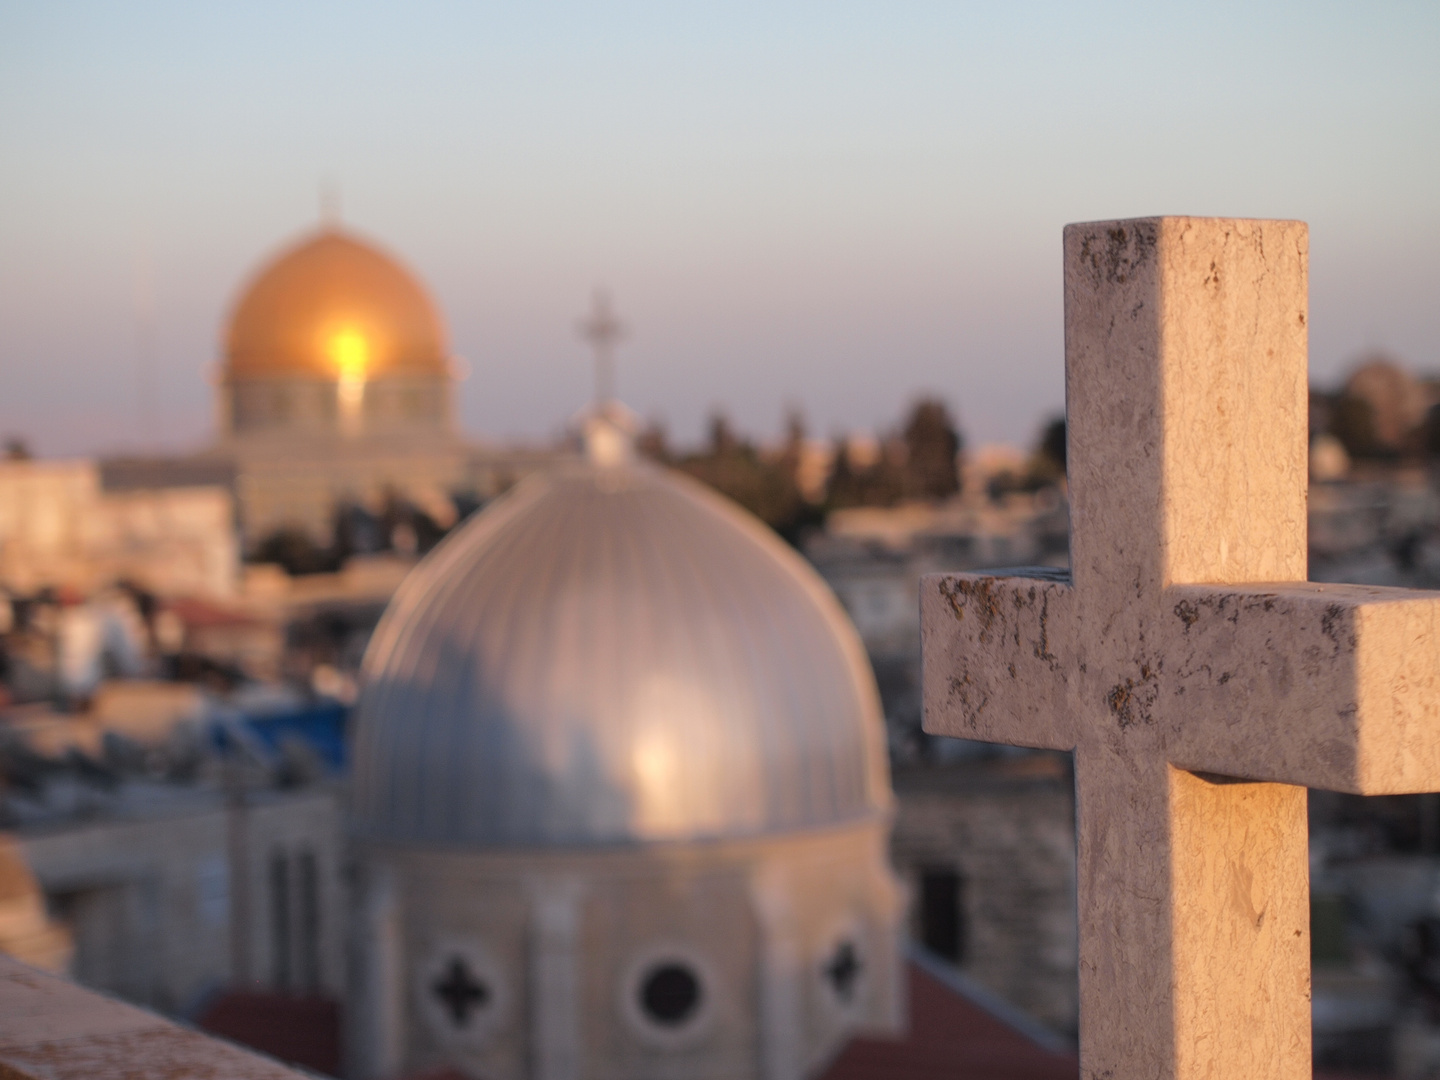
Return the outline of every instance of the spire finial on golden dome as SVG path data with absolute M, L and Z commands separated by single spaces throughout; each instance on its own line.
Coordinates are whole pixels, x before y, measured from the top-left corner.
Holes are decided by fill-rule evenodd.
M 341 223 L 341 194 L 339 182 L 333 178 L 328 177 L 321 182 L 319 190 L 319 209 L 321 231 L 338 231 Z

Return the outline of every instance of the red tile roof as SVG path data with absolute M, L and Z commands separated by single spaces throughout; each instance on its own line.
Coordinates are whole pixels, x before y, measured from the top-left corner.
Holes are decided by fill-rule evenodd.
M 908 961 L 909 1031 L 901 1038 L 860 1037 L 853 1039 L 815 1080 L 1035 1080 L 1076 1080 L 1079 1073 L 1077 1056 L 1064 1040 L 940 962 L 915 955 Z M 340 1062 L 339 1008 L 329 1000 L 231 991 L 215 999 L 198 1020 L 202 1029 L 322 1074 L 337 1075 Z M 405 1080 L 469 1080 L 465 1074 L 448 1065 L 407 1075 Z M 1355 1075 L 1318 1073 L 1315 1080 L 1367 1080 Z
M 1028 1034 L 1000 1014 L 1005 1008 L 965 986 L 965 980 L 947 976 L 939 964 L 913 959 L 907 964 L 909 981 L 909 1032 L 900 1039 L 862 1037 L 852 1040 L 818 1080 L 952 1080 L 958 1076 L 971 1080 L 1074 1080 L 1078 1075 L 1078 1057 L 1055 1037 L 1038 1029 Z
M 169 601 L 167 606 L 187 627 L 204 628 L 220 626 L 262 626 L 264 621 L 245 610 L 193 597 L 178 597 Z
M 227 991 L 210 1002 L 197 1019 L 197 1026 L 210 1033 L 262 1052 L 274 1058 L 329 1076 L 338 1076 L 341 1064 L 340 1013 L 339 1004 L 326 998 L 289 996 L 280 993 Z
M 1019 1080 L 1075 1080 L 1079 1072 L 1077 1055 L 1060 1038 L 937 961 L 916 955 L 908 962 L 910 1031 L 900 1039 L 855 1038 L 816 1080 Z M 1317 1071 L 1314 1080 L 1378 1080 L 1370 1075 Z

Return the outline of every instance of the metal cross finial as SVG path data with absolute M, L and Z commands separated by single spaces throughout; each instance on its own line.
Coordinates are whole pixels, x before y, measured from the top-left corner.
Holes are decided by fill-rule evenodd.
M 614 346 L 626 336 L 626 327 L 616 318 L 611 307 L 609 293 L 602 289 L 597 289 L 594 294 L 592 312 L 577 324 L 581 335 L 595 351 L 596 404 L 602 406 L 610 402 L 614 394 Z

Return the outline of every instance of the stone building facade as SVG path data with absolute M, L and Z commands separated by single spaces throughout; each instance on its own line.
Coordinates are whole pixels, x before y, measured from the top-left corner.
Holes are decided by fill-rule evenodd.
M 1067 757 L 1026 753 L 949 763 L 898 767 L 894 774 L 898 808 L 891 849 L 895 869 L 911 890 L 910 937 L 1057 1032 L 1073 1035 L 1077 1029 L 1078 1004 L 1074 787 Z
M 352 1055 L 361 1076 L 380 1062 L 420 1069 L 449 1062 L 479 1076 L 577 1076 L 608 1080 L 653 1077 L 813 1076 L 858 1031 L 896 1028 L 900 969 L 895 930 L 900 898 L 887 869 L 883 822 L 778 838 L 652 845 L 618 850 L 471 853 L 372 848 L 364 864 L 365 906 L 357 921 L 357 961 L 366 997 L 357 1011 L 371 1021 L 356 1029 Z M 683 987 L 692 978 L 696 1003 L 689 1012 Z
M 228 987 L 340 996 L 345 985 L 341 813 L 334 791 L 251 791 L 241 802 L 216 791 L 125 792 L 104 806 L 16 828 L 14 836 L 54 915 L 68 927 L 73 939 L 72 976 L 84 984 L 166 1012 L 190 1012 L 207 994 Z

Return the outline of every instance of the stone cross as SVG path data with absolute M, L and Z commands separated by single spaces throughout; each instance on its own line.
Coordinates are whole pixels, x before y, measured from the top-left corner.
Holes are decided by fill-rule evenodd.
M 1066 373 L 1072 570 L 931 576 L 922 586 L 925 728 L 931 733 L 1074 752 L 1077 796 L 1081 1074 L 1084 1080 L 1258 1077 L 1304 1080 L 1311 1078 L 1306 786 L 1365 794 L 1440 791 L 1440 594 L 1307 582 L 1307 228 L 1299 222 L 1157 218 L 1069 226 L 1064 237 Z

